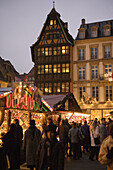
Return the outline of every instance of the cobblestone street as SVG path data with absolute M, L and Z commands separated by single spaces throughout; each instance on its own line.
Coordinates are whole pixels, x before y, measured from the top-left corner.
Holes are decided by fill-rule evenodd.
M 65 166 L 64 170 L 107 170 L 106 166 L 102 165 L 97 161 L 95 160 L 96 161 L 91 161 L 88 159 L 89 155 L 89 153 L 87 153 L 83 155 L 83 157 L 79 160 L 73 160 L 73 158 L 65 158 Z M 21 170 L 27 170 L 28 168 L 26 167 L 26 163 L 21 166 Z

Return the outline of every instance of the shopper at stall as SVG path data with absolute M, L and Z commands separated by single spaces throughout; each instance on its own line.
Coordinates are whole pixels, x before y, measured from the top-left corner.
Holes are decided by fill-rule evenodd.
M 89 124 L 88 126 L 86 119 L 84 122 L 84 126 L 83 124 L 82 128 L 85 132 L 85 140 L 83 144 L 83 151 L 84 153 L 89 151 L 90 141 L 90 137 Z
M 107 131 L 105 118 L 103 118 L 101 119 L 100 130 L 100 143 L 102 143 L 104 139 L 108 136 L 108 132 Z
M 42 120 L 42 136 L 43 138 L 47 136 L 47 126 L 48 128 L 46 121 L 47 120 Z
M 98 160 L 99 149 L 100 145 L 100 128 L 97 124 L 97 120 L 96 119 L 90 127 L 90 131 L 91 145 L 91 150 L 89 158 L 92 162 L 94 159 L 95 154 L 96 156 L 96 160 Z M 95 137 L 98 141 L 97 144 L 95 139 Z
M 101 145 L 99 154 L 99 158 L 98 159 L 101 164 L 106 165 L 107 165 L 107 170 L 113 170 L 113 123 L 111 123 L 110 126 L 109 131 L 110 129 L 110 133 L 108 137 L 104 139 L 104 140 Z
M 69 154 L 68 155 L 69 157 L 72 156 L 72 147 L 70 138 L 68 137 L 67 149 L 69 150 Z M 73 127 L 71 125 L 68 121 L 68 119 L 65 119 L 65 124 L 68 126 L 69 130 Z M 68 146 L 69 146 L 69 147 L 68 148 Z
M 80 143 L 79 139 L 80 133 L 76 123 L 74 122 L 73 121 L 72 127 L 69 131 L 68 135 L 71 141 L 73 154 L 73 157 L 75 160 L 80 158 L 80 148 L 79 141 Z
M 58 128 L 58 133 L 60 140 L 64 145 L 65 151 L 65 155 L 68 156 L 67 149 L 68 139 L 68 135 L 69 129 L 67 125 L 65 124 L 65 120 L 62 119 Z
M 40 130 L 36 128 L 35 124 L 35 120 L 31 120 L 30 123 L 30 127 L 25 131 L 25 135 L 23 143 L 23 148 L 26 153 L 26 157 L 27 167 L 31 169 L 29 170 L 33 170 L 35 166 L 36 151 L 40 142 L 41 138 L 41 132 Z
M 80 155 L 81 158 L 82 156 L 82 147 L 84 144 L 86 139 L 86 135 L 84 129 L 82 128 L 82 124 L 80 123 L 79 122 L 78 126 L 80 134 L 81 141 L 80 139 L 79 143 Z
M 111 118 L 108 118 L 107 127 L 106 125 L 108 134 L 109 136 L 109 129 L 112 122 L 113 122 Z
M 59 141 L 58 141 L 56 137 L 57 135 L 56 130 L 56 126 L 53 124 L 49 126 L 47 130 L 47 136 L 46 138 L 42 138 L 42 139 L 37 150 L 36 159 L 36 170 L 64 170 L 64 148 L 63 144 Z
M 4 152 L 7 156 L 8 155 L 9 164 L 10 168 L 10 170 L 14 170 L 17 168 L 15 167 L 16 163 L 15 156 L 16 148 L 15 133 L 15 124 L 11 124 L 10 127 L 9 131 L 4 135 L 2 139 L 3 143 L 3 146 Z
M 21 150 L 23 135 L 23 130 L 21 126 L 19 124 L 19 120 L 18 119 L 14 119 L 14 124 L 16 125 L 15 128 L 15 134 L 16 146 L 16 150 L 15 154 L 16 166 L 15 164 L 16 168 L 16 169 L 20 169 L 20 157 L 21 153 L 20 155 Z

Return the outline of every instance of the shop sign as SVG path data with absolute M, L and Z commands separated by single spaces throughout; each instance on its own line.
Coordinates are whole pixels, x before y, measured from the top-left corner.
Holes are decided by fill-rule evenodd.
M 14 98 L 12 94 L 11 94 L 7 96 L 6 97 L 6 108 L 11 108 L 9 109 L 13 108 L 20 109 L 29 110 L 33 111 L 31 110 L 38 111 L 47 111 L 47 110 L 44 106 L 42 102 L 40 106 L 36 101 L 32 99 L 31 95 L 24 95 L 23 97 L 16 99 Z

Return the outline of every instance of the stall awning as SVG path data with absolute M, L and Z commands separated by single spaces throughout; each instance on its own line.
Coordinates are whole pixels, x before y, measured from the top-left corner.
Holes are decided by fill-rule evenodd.
M 3 98 L 11 93 L 12 93 L 12 88 L 10 87 L 6 87 L 8 88 L 0 88 L 0 98 Z
M 68 111 L 82 112 L 82 111 L 75 98 L 74 99 L 74 95 L 72 93 L 68 93 L 65 95 L 45 95 L 41 97 L 48 103 L 48 104 L 53 110 L 58 111 L 63 111 L 68 110 L 66 111 L 70 110 Z

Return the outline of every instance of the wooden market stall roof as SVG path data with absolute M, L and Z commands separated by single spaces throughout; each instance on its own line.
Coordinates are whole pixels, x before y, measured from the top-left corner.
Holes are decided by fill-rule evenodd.
M 48 105 L 52 108 L 53 108 L 54 111 L 64 111 L 68 110 L 66 111 L 82 112 L 82 111 L 75 98 L 73 94 L 71 93 L 66 94 L 68 95 L 45 95 L 41 97 L 48 103 Z

